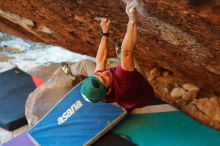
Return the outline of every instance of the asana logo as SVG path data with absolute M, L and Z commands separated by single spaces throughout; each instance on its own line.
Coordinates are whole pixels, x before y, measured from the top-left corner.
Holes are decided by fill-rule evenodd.
M 70 118 L 74 113 L 75 115 L 76 111 L 80 109 L 83 105 L 81 101 L 79 100 L 77 100 L 74 104 L 70 105 L 72 106 L 66 110 L 62 115 L 63 116 L 61 116 L 57 119 L 58 123 L 58 125 L 60 125 L 64 123 L 64 122 L 68 120 L 68 118 Z

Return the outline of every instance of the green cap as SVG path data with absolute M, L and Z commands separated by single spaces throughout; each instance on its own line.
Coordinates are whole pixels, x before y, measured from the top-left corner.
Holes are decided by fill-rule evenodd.
M 81 87 L 81 90 L 80 91 L 85 100 L 89 101 L 93 103 L 95 103 L 106 97 L 107 90 L 101 81 L 94 76 L 90 76 L 86 79 L 85 79 Z

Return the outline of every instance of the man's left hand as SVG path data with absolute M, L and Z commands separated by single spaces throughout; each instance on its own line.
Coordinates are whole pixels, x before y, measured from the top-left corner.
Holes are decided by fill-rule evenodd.
M 109 20 L 105 18 L 101 18 L 100 27 L 101 25 L 102 31 L 103 33 L 107 33 L 109 30 L 110 24 L 110 20 Z

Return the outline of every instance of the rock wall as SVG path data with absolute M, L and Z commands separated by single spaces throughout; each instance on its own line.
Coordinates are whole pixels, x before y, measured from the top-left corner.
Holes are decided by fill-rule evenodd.
M 184 111 L 193 117 L 209 126 L 220 129 L 220 30 L 220 0 L 137 0 L 137 8 L 139 15 L 138 34 L 139 38 L 135 52 L 135 57 L 145 71 L 158 96 L 169 103 Z M 124 1 L 114 0 L 95 0 L 64 0 L 60 1 L 46 0 L 36 1 L 38 0 L 13 0 L 0 1 L 0 31 L 7 32 L 28 39 L 45 43 L 59 45 L 69 50 L 79 53 L 95 56 L 99 42 L 99 21 L 101 17 L 106 17 L 110 19 L 112 23 L 109 42 L 109 56 L 115 56 L 114 43 L 117 40 L 122 40 L 125 32 L 128 19 L 125 13 L 125 5 Z

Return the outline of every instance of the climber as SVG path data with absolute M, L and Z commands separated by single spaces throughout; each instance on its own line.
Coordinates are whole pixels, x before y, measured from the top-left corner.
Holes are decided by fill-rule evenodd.
M 150 101 L 150 99 L 154 97 L 154 93 L 152 88 L 146 80 L 145 75 L 134 59 L 133 56 L 133 50 L 135 46 L 137 34 L 137 20 L 136 11 L 132 3 L 127 3 L 126 10 L 129 17 L 129 20 L 126 34 L 122 43 L 123 44 L 117 43 L 116 46 L 116 50 L 117 54 L 120 59 L 120 64 L 113 68 L 105 70 L 106 66 L 107 54 L 107 43 L 110 21 L 106 19 L 102 19 L 100 24 L 102 29 L 100 46 L 99 46 L 96 58 L 96 62 L 86 59 L 70 64 L 66 63 L 62 63 L 60 68 L 57 69 L 47 82 L 30 94 L 26 102 L 25 113 L 29 126 L 33 126 L 74 86 L 78 80 L 77 76 L 89 76 L 82 84 L 81 92 L 86 100 L 92 102 L 96 102 L 100 101 L 105 102 L 116 102 L 123 107 L 129 111 L 134 108 L 146 106 Z
M 109 32 L 108 34 L 110 24 L 110 20 L 103 18 L 100 23 L 102 30 L 101 36 L 101 40 L 96 57 L 96 65 L 94 73 L 85 79 L 81 87 L 81 93 L 85 100 L 94 103 L 99 101 L 106 102 L 116 102 L 123 107 L 129 111 L 135 108 L 146 106 L 150 101 L 150 99 L 154 97 L 154 91 L 150 85 L 145 79 L 137 70 L 135 66 L 133 55 L 133 50 L 135 46 L 137 38 L 137 13 L 133 2 L 128 1 L 126 8 L 126 12 L 129 18 L 127 29 L 126 33 L 121 46 L 118 46 L 119 50 L 121 49 L 121 61 L 119 65 L 113 68 L 109 69 L 105 69 L 107 57 L 107 40 L 109 36 Z

